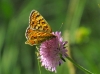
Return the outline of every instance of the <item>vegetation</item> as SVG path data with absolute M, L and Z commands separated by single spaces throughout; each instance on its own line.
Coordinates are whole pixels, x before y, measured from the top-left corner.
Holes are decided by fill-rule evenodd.
M 29 24 L 29 18 L 30 12 L 34 9 L 40 12 L 45 19 L 47 20 L 51 27 L 54 32 L 56 31 L 60 31 L 62 32 L 62 36 L 66 42 L 67 40 L 68 42 L 67 47 L 69 56 L 73 58 L 72 59 L 85 68 L 96 74 L 99 74 L 100 72 L 100 58 L 99 60 L 100 53 L 99 55 L 100 49 L 100 0 L 8 0 L 1 0 L 0 3 L 0 51 L 1 55 L 0 62 L 0 74 L 38 74 L 40 73 L 39 69 L 37 55 L 34 53 L 38 50 L 36 50 L 36 46 L 30 46 L 25 44 L 26 39 L 25 36 L 25 31 L 27 27 Z M 58 67 L 57 72 L 56 74 L 84 74 L 84 72 L 77 68 L 71 63 L 66 59 L 66 62 L 62 65 Z M 54 74 L 48 71 L 43 67 L 40 67 L 42 74 Z M 40 65 L 41 66 L 41 62 Z

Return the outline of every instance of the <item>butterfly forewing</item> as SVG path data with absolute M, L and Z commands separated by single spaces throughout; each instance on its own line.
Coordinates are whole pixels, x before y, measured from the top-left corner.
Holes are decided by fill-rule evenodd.
M 30 15 L 29 20 L 30 27 L 33 29 L 42 31 L 51 33 L 52 32 L 51 28 L 44 18 L 43 17 L 38 11 L 34 10 L 33 10 Z

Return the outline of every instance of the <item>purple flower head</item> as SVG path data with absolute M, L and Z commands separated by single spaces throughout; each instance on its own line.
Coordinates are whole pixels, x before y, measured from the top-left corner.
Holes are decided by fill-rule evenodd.
M 41 64 L 42 62 L 42 66 L 43 66 L 48 70 L 53 72 L 57 72 L 56 71 L 57 66 L 61 65 L 65 60 L 64 58 L 68 57 L 67 56 L 67 52 L 66 54 L 67 51 L 65 47 L 65 46 L 67 43 L 67 41 L 64 42 L 61 36 L 61 32 L 56 32 L 54 33 L 53 31 L 53 34 L 57 37 L 50 40 L 44 41 L 46 42 L 41 43 L 39 52 L 40 56 L 39 57 Z

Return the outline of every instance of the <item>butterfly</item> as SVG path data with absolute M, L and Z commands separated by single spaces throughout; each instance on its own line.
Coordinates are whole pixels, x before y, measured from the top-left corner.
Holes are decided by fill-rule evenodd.
M 39 12 L 35 10 L 34 10 L 30 13 L 29 20 L 29 25 L 26 30 L 25 35 L 25 36 L 27 40 L 25 43 L 26 44 L 28 44 L 32 46 L 35 45 L 37 45 L 47 40 L 49 40 L 56 37 L 53 33 L 52 35 L 52 30 L 50 26 L 47 22 Z

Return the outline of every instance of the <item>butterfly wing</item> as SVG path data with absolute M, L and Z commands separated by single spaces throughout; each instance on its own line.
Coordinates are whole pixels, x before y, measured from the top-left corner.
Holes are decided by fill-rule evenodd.
M 38 11 L 34 10 L 33 10 L 30 15 L 29 20 L 30 27 L 34 30 L 37 30 L 46 32 L 51 33 L 52 32 L 51 28 L 44 18 L 43 17 Z
M 30 15 L 29 22 L 29 26 L 26 30 L 25 37 L 26 35 L 27 41 L 26 40 L 25 44 L 33 45 L 36 45 L 46 40 L 48 40 L 52 38 L 57 37 L 51 33 L 52 31 L 49 25 L 39 12 L 35 10 L 33 10 Z
M 44 32 L 36 30 L 32 30 L 29 26 L 29 28 L 27 28 L 27 35 L 26 33 L 27 37 L 27 42 L 26 40 L 25 44 L 28 44 L 32 46 L 35 45 L 39 44 L 45 41 L 46 40 L 53 39 L 51 38 L 57 37 L 51 33 Z

